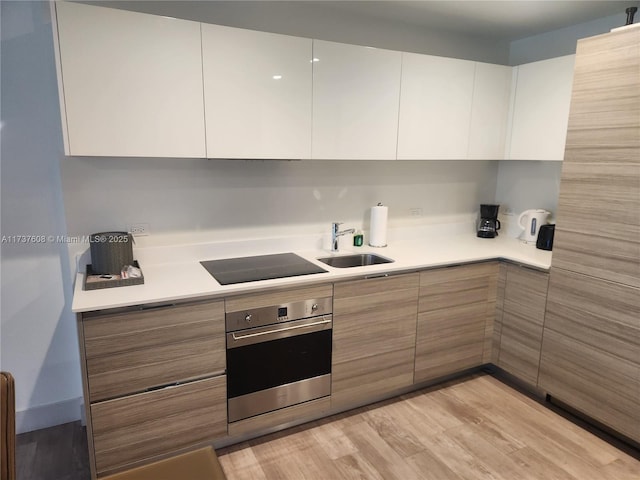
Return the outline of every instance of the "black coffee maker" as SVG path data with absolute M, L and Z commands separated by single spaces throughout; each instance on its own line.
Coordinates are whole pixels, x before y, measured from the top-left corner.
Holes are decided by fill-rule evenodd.
M 499 205 L 480 204 L 480 219 L 477 232 L 477 237 L 484 238 L 493 238 L 497 236 L 500 228 L 500 221 L 497 219 L 498 215 Z

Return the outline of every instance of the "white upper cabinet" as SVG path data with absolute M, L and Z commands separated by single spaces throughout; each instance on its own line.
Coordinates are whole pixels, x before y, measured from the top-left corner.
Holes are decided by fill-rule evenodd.
M 401 97 L 398 136 L 398 159 L 406 160 L 435 159 L 463 159 L 467 158 L 474 81 L 475 63 L 469 61 L 403 52 Z
M 467 159 L 499 160 L 504 158 L 505 143 L 509 112 L 510 90 L 512 75 L 512 67 L 483 63 L 476 63 L 476 69 L 469 136 L 468 154 Z
M 208 158 L 252 158 L 309 159 L 311 154 L 312 60 L 312 40 L 308 39 L 214 25 L 202 24 L 202 44 L 207 153 Z
M 512 116 L 508 158 L 516 160 L 563 160 L 570 106 L 575 55 L 570 55 L 522 65 L 514 68 L 514 81 L 515 95 L 512 107 Z
M 396 159 L 401 67 L 401 52 L 315 40 L 313 44 L 313 110 L 312 133 L 312 159 Z
M 68 155 L 90 156 L 205 157 L 204 119 L 200 23 L 67 2 L 56 2 L 60 73 L 62 84 L 63 129 L 66 128 L 65 150 Z

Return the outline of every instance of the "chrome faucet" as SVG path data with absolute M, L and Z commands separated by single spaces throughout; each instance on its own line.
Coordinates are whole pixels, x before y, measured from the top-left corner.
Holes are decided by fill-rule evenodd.
M 343 223 L 337 222 L 332 222 L 332 228 L 331 251 L 334 252 L 338 252 L 338 237 L 346 234 L 355 233 L 355 229 L 353 228 L 347 229 L 339 232 L 339 226 Z

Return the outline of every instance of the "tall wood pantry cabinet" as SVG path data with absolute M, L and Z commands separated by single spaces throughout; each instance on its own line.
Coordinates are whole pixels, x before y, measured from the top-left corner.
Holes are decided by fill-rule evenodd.
M 582 40 L 578 44 L 564 165 L 562 172 L 553 259 L 551 269 L 542 346 L 539 385 L 552 396 L 635 441 L 640 441 L 640 28 L 631 27 L 619 31 Z

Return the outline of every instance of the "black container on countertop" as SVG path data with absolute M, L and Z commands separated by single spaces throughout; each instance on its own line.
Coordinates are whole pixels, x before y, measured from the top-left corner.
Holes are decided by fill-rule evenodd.
M 555 229 L 555 224 L 548 224 L 540 226 L 536 244 L 536 248 L 544 250 L 552 251 Z

